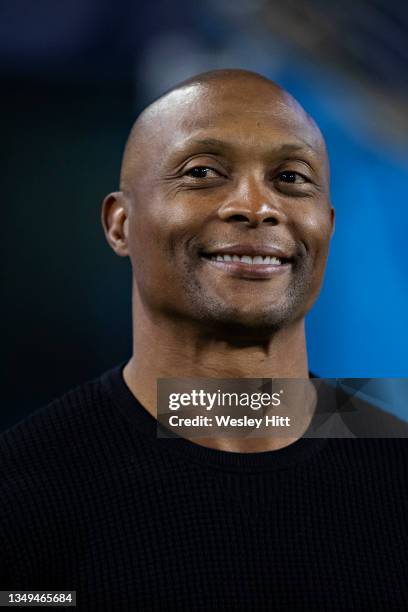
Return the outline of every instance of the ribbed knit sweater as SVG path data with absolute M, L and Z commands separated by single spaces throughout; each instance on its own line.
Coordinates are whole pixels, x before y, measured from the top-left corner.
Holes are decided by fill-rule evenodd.
M 303 437 L 281 450 L 258 453 L 235 453 L 207 448 L 185 439 L 157 439 L 156 421 L 138 402 L 122 379 L 123 364 L 71 391 L 4 432 L 0 437 L 0 590 L 77 590 L 77 609 L 86 611 L 159 610 L 198 611 L 283 610 L 315 611 L 408 610 L 408 439 L 343 439 Z

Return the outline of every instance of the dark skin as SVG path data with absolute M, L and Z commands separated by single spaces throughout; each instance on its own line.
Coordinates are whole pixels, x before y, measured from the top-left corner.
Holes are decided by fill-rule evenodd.
M 329 167 L 325 145 L 320 130 L 294 99 L 270 81 L 246 71 L 220 71 L 199 77 L 167 94 L 144 111 L 132 130 L 123 159 L 120 190 L 107 196 L 103 204 L 102 219 L 108 242 L 119 256 L 130 256 L 133 274 L 133 354 L 123 372 L 128 387 L 151 414 L 156 415 L 156 382 L 158 378 L 308 378 L 308 363 L 303 319 L 314 303 L 321 289 L 335 214 L 329 199 Z M 293 437 L 261 439 L 215 439 L 198 442 L 223 450 L 248 452 L 278 449 L 295 441 L 307 427 L 308 419 Z M 249 255 L 279 256 L 280 266 L 214 260 L 216 255 L 237 252 L 240 256 L 249 251 Z M 312 392 L 310 399 L 311 411 L 315 400 Z

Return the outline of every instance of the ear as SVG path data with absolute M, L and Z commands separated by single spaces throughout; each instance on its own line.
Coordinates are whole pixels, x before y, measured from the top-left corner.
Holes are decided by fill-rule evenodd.
M 101 220 L 106 238 L 109 244 L 116 254 L 123 257 L 129 255 L 128 244 L 128 213 L 127 202 L 122 191 L 110 193 L 103 201 L 101 215 Z

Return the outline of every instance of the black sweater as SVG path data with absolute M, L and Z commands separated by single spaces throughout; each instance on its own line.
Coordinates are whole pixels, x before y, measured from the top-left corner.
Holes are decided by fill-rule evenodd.
M 122 379 L 122 365 L 66 394 L 0 435 L 0 590 L 77 590 L 77 609 L 86 611 L 159 610 L 235 610 L 303 610 L 317 611 L 408 610 L 408 439 L 329 439 L 304 437 L 283 449 L 261 453 L 233 453 L 206 448 L 184 439 L 157 439 L 155 419 L 138 403 Z

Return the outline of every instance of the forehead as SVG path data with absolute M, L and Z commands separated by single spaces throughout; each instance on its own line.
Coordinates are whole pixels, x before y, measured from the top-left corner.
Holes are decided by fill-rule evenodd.
M 176 149 L 181 149 L 201 140 L 210 139 L 228 142 L 231 146 L 260 149 L 264 146 L 270 147 L 272 140 L 279 144 L 301 144 L 318 152 L 324 147 L 319 131 L 300 106 L 289 96 L 270 83 L 222 83 L 217 87 L 206 84 L 193 85 L 172 92 L 152 106 L 144 118 L 143 132 L 149 134 L 148 143 L 151 149 L 158 145 L 162 155 Z

